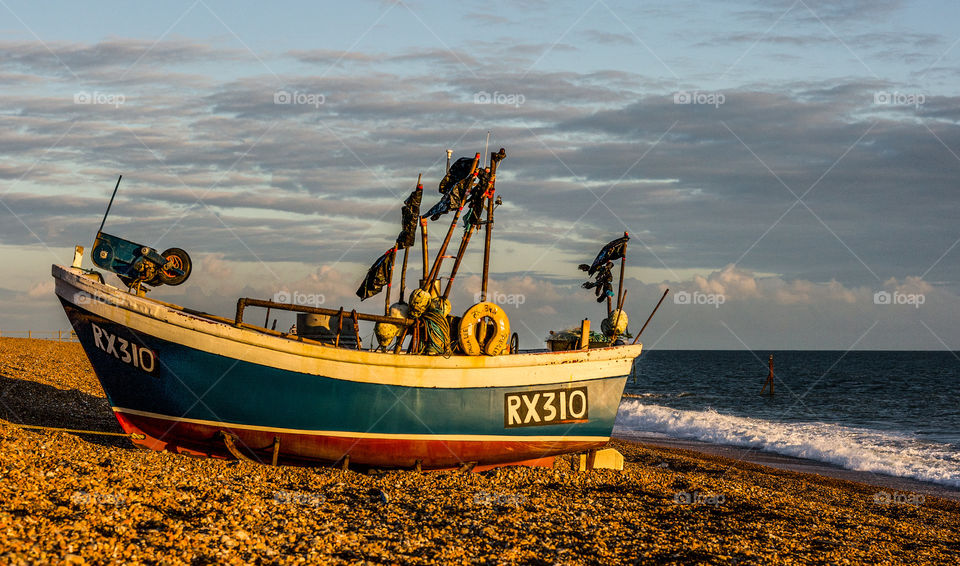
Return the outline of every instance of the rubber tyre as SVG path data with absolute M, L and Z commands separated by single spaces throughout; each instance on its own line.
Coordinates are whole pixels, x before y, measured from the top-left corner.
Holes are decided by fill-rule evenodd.
M 179 248 L 169 248 L 160 255 L 169 261 L 173 261 L 176 268 L 184 272 L 182 275 L 177 275 L 171 272 L 161 269 L 158 274 L 157 278 L 161 283 L 172 286 L 176 286 L 185 282 L 191 273 L 192 267 L 192 262 L 187 252 Z

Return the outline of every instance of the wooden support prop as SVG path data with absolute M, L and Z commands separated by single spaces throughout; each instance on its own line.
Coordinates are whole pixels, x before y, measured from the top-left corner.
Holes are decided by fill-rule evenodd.
M 585 466 L 586 470 L 593 470 L 595 465 L 596 459 L 597 449 L 592 449 L 587 452 L 586 457 L 586 464 Z
M 266 307 L 266 313 L 264 325 L 263 325 L 266 329 L 269 325 L 270 309 L 271 311 L 270 307 Z
M 762 394 L 766 389 L 769 385 L 769 395 L 774 395 L 774 357 L 772 353 L 769 357 L 769 372 L 765 383 L 760 393 Z
M 271 463 L 274 467 L 278 465 L 278 459 L 280 447 L 280 438 L 275 436 L 274 440 Z
M 345 471 L 349 471 L 349 466 L 350 458 L 349 454 L 346 454 L 341 461 L 341 470 Z
M 428 275 L 424 285 L 421 287 L 425 290 L 430 290 L 434 281 L 437 277 L 448 245 L 463 209 L 463 200 L 461 204 L 455 212 L 449 228 Z M 475 177 L 480 157 L 480 153 L 476 153 L 468 177 Z M 465 190 L 464 197 L 468 194 Z M 450 190 L 454 190 L 451 186 Z
M 414 468 L 416 472 L 421 473 L 422 471 L 422 460 L 418 459 L 415 462 L 415 464 Z
M 249 458 L 237 447 L 237 443 L 241 442 L 237 436 L 229 432 L 221 430 L 220 433 L 225 445 L 227 449 L 236 459 L 252 463 L 263 464 L 263 462 Z
M 479 462 L 474 461 L 472 462 L 465 462 L 460 465 L 459 471 L 464 473 L 468 473 L 472 472 L 474 468 Z
M 482 273 L 481 303 L 487 300 L 488 278 L 489 274 L 490 254 L 492 242 L 492 232 L 494 224 L 494 202 L 493 198 L 495 193 L 496 172 L 500 161 L 506 157 L 506 153 L 503 147 L 496 153 L 491 153 L 491 162 L 488 188 L 486 192 L 487 204 L 487 216 L 485 226 L 485 234 L 484 253 Z
M 589 319 L 583 319 L 581 326 L 581 334 L 579 348 L 582 349 L 589 349 L 590 339 L 589 335 L 590 333 L 590 323 Z

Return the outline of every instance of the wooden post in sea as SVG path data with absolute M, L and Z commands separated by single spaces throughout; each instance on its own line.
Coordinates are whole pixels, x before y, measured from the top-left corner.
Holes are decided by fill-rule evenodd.
M 769 395 L 773 396 L 774 392 L 774 357 L 772 353 L 769 357 L 769 372 L 765 383 L 761 391 L 761 395 L 766 389 L 769 385 Z

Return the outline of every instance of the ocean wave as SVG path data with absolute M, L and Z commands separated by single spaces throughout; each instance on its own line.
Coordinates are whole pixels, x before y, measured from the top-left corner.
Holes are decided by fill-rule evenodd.
M 694 396 L 695 393 L 683 391 L 679 393 L 652 393 L 648 392 L 644 393 L 623 393 L 622 397 L 626 398 L 643 399 L 668 398 L 680 398 Z
M 920 440 L 910 435 L 818 422 L 785 423 L 728 415 L 711 410 L 700 411 L 682 410 L 627 399 L 621 402 L 614 432 L 648 432 L 662 434 L 673 438 L 690 439 L 716 444 L 754 448 L 785 455 L 835 464 L 847 469 L 915 479 L 960 488 L 960 454 L 950 445 Z

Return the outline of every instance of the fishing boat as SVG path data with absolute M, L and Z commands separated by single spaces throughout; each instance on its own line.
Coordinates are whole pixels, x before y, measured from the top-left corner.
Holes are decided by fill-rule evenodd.
M 92 254 L 95 266 L 111 271 L 120 261 L 126 288 L 106 284 L 101 271 L 83 267 L 83 250 L 79 246 L 72 266 L 53 265 L 54 289 L 104 390 L 121 428 L 139 445 L 153 450 L 281 464 L 335 465 L 365 468 L 480 469 L 513 464 L 543 465 L 559 454 L 596 450 L 608 443 L 625 383 L 642 344 L 571 347 L 567 350 L 522 352 L 510 341 L 509 322 L 500 307 L 484 300 L 466 309 L 462 317 L 449 315 L 449 290 L 472 231 L 486 229 L 483 294 L 485 299 L 497 162 L 506 154 L 491 154 L 490 167 L 478 171 L 479 153 L 463 182 L 461 199 L 443 194 L 455 216 L 432 265 L 427 259 L 427 215 L 419 216 L 419 198 L 405 203 L 420 229 L 423 246 L 423 277 L 407 302 L 403 288 L 409 248 L 409 232 L 372 268 L 357 295 L 381 292 L 384 273 L 392 284 L 396 251 L 404 249 L 401 300 L 391 305 L 387 294 L 383 316 L 240 297 L 234 319 L 216 316 L 146 296 L 144 285 L 186 278 L 190 260 L 181 249 L 172 255 L 141 247 L 144 257 L 154 258 L 155 268 L 140 268 L 137 257 L 121 257 L 101 228 Z M 327 320 L 327 336 L 300 331 L 284 333 L 243 320 L 249 308 L 284 310 Z M 486 219 L 467 225 L 444 293 L 437 283 L 444 255 L 461 210 L 470 208 L 470 191 L 483 200 L 472 204 Z M 376 324 L 379 347 L 361 347 L 359 323 Z M 141 253 L 136 246 L 126 246 L 126 255 Z

